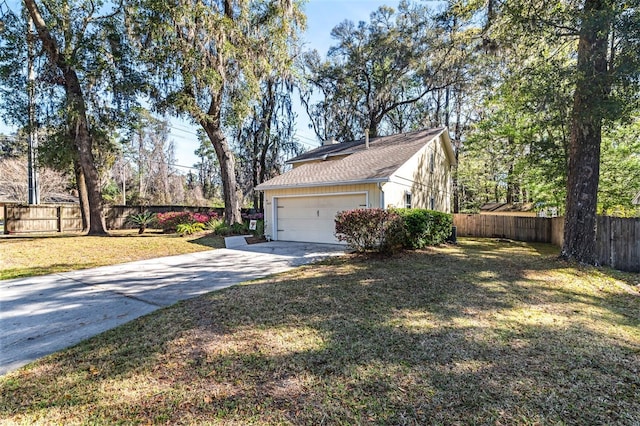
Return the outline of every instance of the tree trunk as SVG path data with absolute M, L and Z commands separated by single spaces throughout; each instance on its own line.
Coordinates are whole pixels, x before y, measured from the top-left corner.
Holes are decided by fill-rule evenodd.
M 371 138 L 375 138 L 379 136 L 378 134 L 378 130 L 380 122 L 384 116 L 384 114 L 379 114 L 375 112 L 373 112 L 370 114 L 368 130 L 369 128 L 369 137 Z M 363 132 L 363 134 L 365 129 L 361 129 L 359 130 Z
M 259 183 L 259 178 L 258 161 L 259 137 L 258 132 L 256 132 L 253 137 L 252 156 L 251 162 L 252 184 L 252 189 L 251 189 L 253 201 L 252 205 L 254 209 L 258 209 L 259 199 L 259 191 L 256 191 L 255 188 Z
M 142 127 L 138 131 L 138 193 L 138 197 L 140 202 L 144 202 L 146 196 L 145 191 L 146 193 L 143 178 L 144 180 L 144 133 Z
M 106 227 L 102 209 L 102 199 L 99 184 L 99 176 L 96 168 L 92 150 L 93 141 L 88 126 L 88 121 L 86 115 L 86 107 L 77 75 L 73 69 L 67 67 L 63 72 L 65 83 L 66 94 L 72 109 L 78 116 L 74 117 L 75 121 L 74 126 L 75 142 L 78 153 L 78 160 L 85 179 L 87 191 L 87 196 L 89 207 L 89 228 L 88 235 L 107 235 Z
M 571 134 L 570 140 L 564 239 L 561 255 L 565 258 L 589 264 L 596 264 L 596 212 L 599 177 L 600 151 L 603 110 L 609 87 L 607 64 L 607 51 L 611 12 L 606 0 L 585 0 L 583 18 L 578 47 L 577 78 L 572 115 Z
M 36 27 L 38 35 L 51 62 L 63 73 L 65 92 L 72 116 L 69 120 L 74 137 L 78 162 L 85 178 L 89 208 L 89 235 L 107 235 L 106 228 L 102 211 L 102 203 L 99 185 L 99 179 L 92 152 L 92 137 L 89 130 L 84 98 L 78 77 L 69 60 L 61 54 L 56 41 L 49 31 L 42 17 L 34 0 L 25 0 L 25 5 Z
M 76 184 L 78 192 L 82 221 L 83 227 L 82 232 L 89 232 L 89 219 L 90 215 L 89 204 L 87 189 L 84 174 L 77 159 L 74 162 L 74 170 L 76 178 Z
M 261 151 L 258 163 L 259 171 L 255 185 L 263 183 L 266 179 L 266 175 L 268 170 L 267 163 L 267 157 L 270 148 L 272 123 L 273 117 L 275 113 L 276 101 L 276 93 L 274 92 L 273 81 L 269 80 L 267 84 L 267 93 L 266 106 L 264 106 L 262 111 L 263 119 L 261 126 L 262 140 Z M 257 204 L 254 204 L 254 208 L 264 211 L 264 193 L 260 191 L 256 196 Z
M 200 122 L 213 146 L 220 165 L 223 188 L 223 195 L 225 207 L 224 214 L 225 222 L 230 225 L 237 223 L 242 223 L 241 212 L 241 208 L 238 195 L 235 168 L 235 160 L 234 155 L 220 127 L 221 101 L 221 95 L 218 95 L 216 99 L 212 100 L 209 110 L 208 116 L 208 120 Z
M 514 178 L 513 173 L 514 175 L 514 169 L 513 164 L 510 164 L 509 167 L 507 177 L 507 184 L 506 201 L 509 205 L 510 204 L 514 202 L 514 197 L 515 187 Z
M 453 141 L 455 150 L 455 154 L 456 164 L 453 171 L 453 213 L 459 213 L 460 209 L 460 189 L 458 176 L 460 144 L 462 128 L 461 119 L 462 112 L 461 89 L 457 88 L 456 105 L 456 118 L 454 132 L 454 137 Z

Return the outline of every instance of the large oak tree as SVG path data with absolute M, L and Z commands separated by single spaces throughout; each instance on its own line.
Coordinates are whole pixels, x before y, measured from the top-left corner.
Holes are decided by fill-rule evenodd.
M 0 60 L 3 91 L 11 95 L 3 98 L 2 106 L 5 112 L 15 117 L 15 124 L 26 123 L 26 109 L 19 93 L 24 92 L 24 57 L 27 44 L 31 44 L 38 55 L 34 58 L 37 86 L 37 119 L 46 134 L 45 143 L 41 146 L 40 159 L 61 170 L 73 167 L 89 234 L 99 235 L 106 234 L 102 208 L 101 188 L 98 170 L 112 141 L 114 131 L 125 124 L 127 107 L 135 100 L 135 94 L 140 84 L 133 66 L 129 61 L 128 47 L 124 37 L 121 8 L 116 4 L 87 0 L 25 0 L 24 15 L 32 21 L 35 29 L 34 36 L 23 32 L 27 26 L 22 17 L 15 16 L 15 22 L 2 35 L 4 47 Z M 23 33 L 21 38 L 15 31 L 18 27 Z
M 250 109 L 251 101 L 259 92 L 261 77 L 290 67 L 292 48 L 297 33 L 304 20 L 298 2 L 289 0 L 180 0 L 173 2 L 154 0 L 133 0 L 128 3 L 131 28 L 138 42 L 139 56 L 151 78 L 152 88 L 148 93 L 157 108 L 188 117 L 196 124 L 201 126 L 215 150 L 221 170 L 225 208 L 225 221 L 230 224 L 241 220 L 234 152 L 227 139 L 225 129 L 237 127 Z

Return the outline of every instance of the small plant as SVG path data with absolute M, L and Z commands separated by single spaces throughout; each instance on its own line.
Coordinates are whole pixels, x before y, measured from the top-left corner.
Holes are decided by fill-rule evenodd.
M 190 212 L 168 212 L 166 213 L 159 213 L 157 217 L 158 217 L 158 222 L 161 227 L 165 233 L 177 232 L 177 226 L 181 224 L 187 224 L 193 222 Z
M 191 235 L 200 232 L 204 231 L 206 225 L 200 222 L 196 222 L 194 223 L 182 223 L 177 225 L 176 230 L 177 233 L 182 236 L 187 235 Z
M 263 220 L 264 218 L 264 214 L 262 213 L 242 213 L 241 216 L 243 220 L 243 221 L 256 220 Z
M 126 222 L 134 225 L 138 226 L 138 234 L 143 234 L 147 227 L 151 225 L 156 222 L 156 217 L 155 213 L 149 212 L 143 212 L 145 213 L 131 214 L 126 218 Z
M 248 228 L 247 224 L 243 223 L 233 223 L 231 226 L 231 230 L 233 234 L 244 234 L 246 233 Z
M 232 234 L 233 233 L 231 227 L 227 225 L 223 220 L 215 229 L 215 234 L 221 236 L 227 236 Z
M 212 218 L 205 223 L 205 229 L 210 230 L 215 232 L 218 227 L 221 227 L 219 226 L 225 222 L 222 219 L 218 218 Z
M 205 228 L 214 232 L 215 235 L 223 236 L 227 236 L 231 234 L 231 230 L 229 226 L 225 223 L 223 219 L 219 218 L 215 218 L 210 220 L 205 224 Z

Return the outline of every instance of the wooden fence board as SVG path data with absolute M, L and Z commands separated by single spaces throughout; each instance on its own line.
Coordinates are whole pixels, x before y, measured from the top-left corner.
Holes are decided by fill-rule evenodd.
M 598 225 L 598 235 L 599 239 L 598 243 L 599 264 L 610 266 L 616 269 L 633 272 L 640 272 L 640 219 L 616 218 L 599 218 Z
M 564 232 L 564 218 L 562 217 L 551 218 L 550 241 L 551 243 L 561 248 L 563 244 Z
M 607 265 L 611 263 L 611 222 L 609 217 L 598 217 L 597 221 L 596 238 L 596 255 L 599 263 Z
M 632 272 L 640 272 L 640 220 L 636 220 L 634 223 L 634 239 L 632 240 L 632 244 L 631 255 L 635 265 L 632 264 L 629 270 Z

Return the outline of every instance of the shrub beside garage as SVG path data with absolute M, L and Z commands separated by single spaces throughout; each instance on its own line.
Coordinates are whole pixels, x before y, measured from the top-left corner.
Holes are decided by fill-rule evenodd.
M 403 228 L 405 233 L 404 237 L 403 246 L 409 249 L 418 249 L 443 243 L 451 236 L 453 221 L 453 215 L 448 213 L 424 209 L 398 209 L 396 211 L 401 218 Z
M 388 253 L 404 249 L 418 249 L 443 243 L 451 234 L 453 219 L 451 214 L 425 209 L 394 209 L 390 210 L 376 209 L 357 209 L 338 213 L 336 217 L 336 236 L 339 241 L 345 242 L 356 251 L 361 252 L 370 251 Z

